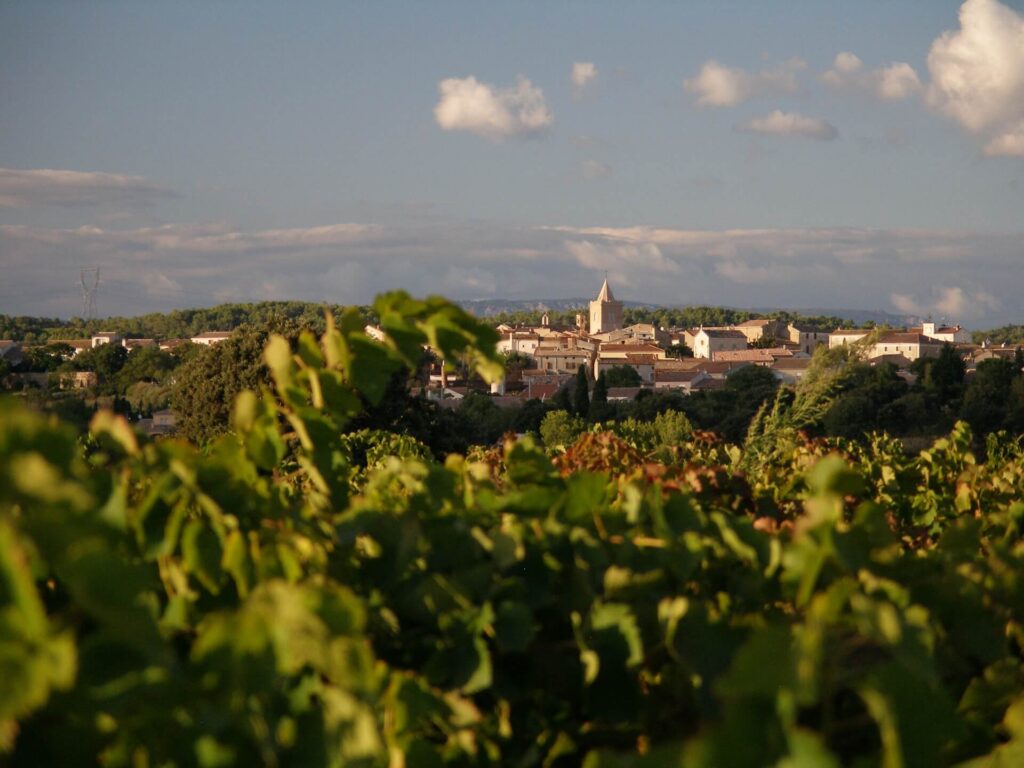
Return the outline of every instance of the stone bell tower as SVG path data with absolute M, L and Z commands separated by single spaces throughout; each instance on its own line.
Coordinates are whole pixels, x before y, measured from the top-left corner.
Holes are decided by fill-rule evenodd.
M 589 305 L 590 315 L 589 333 L 596 334 L 621 329 L 623 321 L 623 303 L 615 299 L 610 287 L 606 276 L 600 291 L 595 300 L 591 301 Z

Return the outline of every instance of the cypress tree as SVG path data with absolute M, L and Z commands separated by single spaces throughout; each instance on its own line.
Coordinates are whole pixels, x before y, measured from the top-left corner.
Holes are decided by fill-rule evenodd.
M 589 409 L 589 416 L 591 421 L 599 421 L 603 419 L 607 411 L 607 384 L 605 374 L 602 370 L 595 384 L 593 391 Z
M 580 365 L 577 372 L 575 393 L 573 398 L 574 402 L 575 414 L 584 418 L 588 415 L 590 406 L 589 397 L 589 378 L 587 374 L 586 366 Z
M 569 393 L 569 386 L 566 384 L 560 388 L 552 399 L 552 404 L 555 410 L 563 410 L 571 414 L 573 410 L 571 399 Z

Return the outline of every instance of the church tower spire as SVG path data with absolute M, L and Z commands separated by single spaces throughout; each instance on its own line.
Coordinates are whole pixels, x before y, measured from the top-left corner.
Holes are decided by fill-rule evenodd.
M 623 303 L 616 300 L 612 291 L 606 273 L 604 281 L 596 298 L 590 302 L 590 322 L 589 333 L 594 334 L 605 333 L 609 331 L 621 329 L 623 320 Z

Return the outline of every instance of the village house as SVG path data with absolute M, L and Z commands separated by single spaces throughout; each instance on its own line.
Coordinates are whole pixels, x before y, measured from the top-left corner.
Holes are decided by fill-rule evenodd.
M 713 353 L 712 359 L 716 361 L 744 362 L 764 366 L 770 366 L 777 360 L 783 358 L 791 358 L 798 354 L 802 356 L 806 356 L 804 352 L 794 353 L 791 349 L 784 347 L 776 347 L 772 348 L 760 348 L 736 350 L 724 350 Z
M 510 330 L 501 333 L 496 349 L 505 356 L 516 354 L 532 357 L 541 342 L 541 336 L 532 330 Z
M 105 344 L 113 343 L 114 344 L 121 344 L 123 340 L 122 334 L 115 332 L 100 332 L 95 334 L 91 338 L 91 348 L 95 348 Z
M 96 373 L 92 371 L 73 371 L 60 373 L 58 381 L 60 389 L 89 389 L 98 386 L 98 378 Z
M 535 351 L 533 356 L 537 363 L 538 368 L 543 371 L 556 372 L 576 372 L 581 365 L 590 370 L 592 358 L 592 352 L 578 347 L 574 344 L 563 346 L 539 346 Z
M 872 359 L 890 355 L 899 355 L 911 362 L 926 357 L 938 357 L 945 343 L 919 333 L 896 331 L 882 333 L 869 351 L 868 357 Z
M 176 415 L 174 411 L 170 409 L 164 409 L 153 413 L 153 425 L 155 429 L 162 430 L 169 432 L 176 430 L 177 420 Z
M 689 395 L 700 382 L 710 378 L 705 372 L 697 370 L 661 369 L 656 367 L 653 385 L 656 390 L 678 390 Z
M 787 326 L 788 340 L 797 346 L 800 351 L 808 355 L 812 354 L 817 347 L 822 346 L 829 347 L 831 334 L 809 325 L 791 323 Z
M 72 350 L 71 357 L 75 357 L 85 351 L 93 347 L 92 339 L 75 339 L 71 340 L 61 340 L 55 343 L 67 344 Z
M 158 343 L 159 349 L 162 351 L 171 351 L 185 344 L 191 344 L 191 339 L 168 339 Z
M 953 326 L 938 326 L 933 322 L 924 322 L 919 330 L 918 328 L 909 329 L 910 332 L 919 332 L 925 336 L 937 340 L 954 344 L 970 344 L 972 340 L 971 334 L 959 325 Z
M 765 318 L 758 318 L 745 321 L 730 327 L 731 330 L 737 330 L 744 335 L 748 343 L 753 344 L 765 338 L 786 338 L 784 325 L 776 320 Z
M 670 339 L 669 333 L 650 323 L 641 323 L 599 334 L 590 334 L 604 343 L 633 342 L 640 342 L 669 343 Z
M 170 409 L 164 409 L 153 413 L 151 418 L 144 418 L 139 420 L 136 424 L 138 430 L 151 437 L 165 436 L 173 434 L 177 428 L 177 418 L 175 412 Z
M 230 331 L 209 331 L 190 338 L 192 343 L 208 346 L 224 341 L 230 338 L 233 333 Z
M 139 338 L 137 339 L 122 339 L 122 346 L 130 351 L 137 349 L 148 348 L 157 348 L 158 344 L 155 339 L 147 338 Z
M 607 398 L 608 402 L 623 402 L 636 400 L 637 395 L 645 388 L 641 387 L 609 387 L 607 393 Z
M 837 329 L 829 334 L 828 343 L 828 347 L 831 349 L 846 345 L 855 343 L 862 340 L 872 332 L 871 329 Z
M 658 344 L 648 343 L 616 343 L 614 344 L 602 344 L 598 350 L 594 370 L 595 378 L 600 376 L 601 372 L 616 366 L 627 366 L 635 369 L 645 383 L 651 383 L 654 379 L 654 367 L 660 361 L 667 359 L 665 351 Z
M 702 328 L 695 334 L 691 348 L 695 358 L 714 359 L 714 353 L 729 350 L 743 350 L 747 348 L 747 338 L 741 331 L 715 328 Z
M 795 384 L 804 377 L 812 362 L 810 357 L 792 357 L 790 358 L 782 358 L 775 360 L 770 369 L 773 373 L 782 383 L 791 385 Z

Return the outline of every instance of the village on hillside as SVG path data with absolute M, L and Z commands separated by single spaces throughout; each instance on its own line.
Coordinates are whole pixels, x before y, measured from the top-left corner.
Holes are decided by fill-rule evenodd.
M 488 386 L 469 377 L 457 361 L 434 360 L 420 381 L 411 381 L 413 395 L 421 394 L 443 408 L 457 408 L 471 392 L 486 394 L 497 407 L 518 408 L 533 400 L 549 402 L 584 372 L 591 386 L 604 377 L 608 402 L 632 401 L 645 392 L 672 392 L 682 395 L 725 388 L 729 375 L 750 365 L 768 369 L 780 384 L 796 384 L 808 370 L 815 350 L 861 342 L 860 355 L 871 365 L 890 363 L 909 384 L 914 382 L 913 362 L 925 358 L 937 358 L 947 343 L 963 358 L 968 375 L 982 360 L 1014 357 L 1016 347 L 971 344 L 971 334 L 961 327 L 928 322 L 906 329 L 826 328 L 768 318 L 753 318 L 730 326 L 662 327 L 653 323 L 623 324 L 624 308 L 606 277 L 587 313 L 577 312 L 574 325 L 554 324 L 546 312 L 537 324 L 499 324 L 497 349 L 506 358 L 505 380 Z M 97 332 L 88 338 L 31 344 L 16 340 L 0 340 L 0 383 L 3 389 L 96 392 L 105 375 L 84 361 L 100 361 L 103 348 L 118 352 L 118 366 L 129 372 L 128 362 L 144 356 L 182 357 L 230 338 L 234 332 L 223 329 L 175 339 L 130 338 L 118 331 Z M 154 436 L 174 434 L 179 417 L 155 392 L 167 392 L 149 377 L 136 382 L 121 382 L 124 393 L 133 389 L 144 404 L 148 393 L 155 406 L 134 408 L 139 430 Z M 370 337 L 383 338 L 383 331 L 371 323 L 365 330 Z M 173 383 L 173 371 L 167 371 L 160 384 Z M 49 363 L 39 366 L 37 357 Z
M 623 327 L 623 302 L 616 299 L 607 277 L 586 313 L 579 312 L 572 327 L 552 325 L 546 313 L 538 325 L 499 325 L 498 349 L 507 359 L 520 361 L 520 365 L 508 367 L 506 380 L 490 389 L 499 405 L 514 407 L 530 399 L 549 399 L 576 377 L 581 365 L 591 381 L 615 369 L 617 381 L 632 379 L 631 386 L 609 386 L 608 400 L 632 400 L 644 390 L 671 390 L 684 394 L 724 387 L 726 378 L 736 370 L 751 364 L 769 369 L 781 383 L 795 384 L 808 369 L 814 352 L 819 347 L 833 348 L 872 338 L 861 353 L 871 364 L 893 363 L 904 378 L 912 382 L 911 363 L 922 358 L 937 358 L 946 343 L 953 345 L 970 370 L 983 359 L 1014 357 L 1015 348 L 972 344 L 970 332 L 961 327 L 925 322 L 919 327 L 900 329 L 829 329 L 759 317 L 729 326 L 666 329 L 647 322 Z M 454 377 L 441 362 L 432 373 L 428 395 L 443 402 L 457 402 L 473 389 L 472 383 Z

